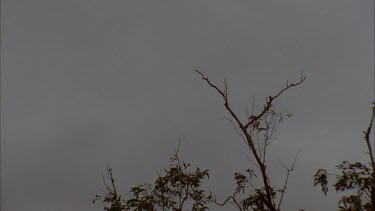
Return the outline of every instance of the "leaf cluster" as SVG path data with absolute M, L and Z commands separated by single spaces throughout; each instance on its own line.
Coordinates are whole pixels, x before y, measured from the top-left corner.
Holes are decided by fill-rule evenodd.
M 200 211 L 209 210 L 206 205 L 209 201 L 210 195 L 201 188 L 202 182 L 204 179 L 209 178 L 209 171 L 196 168 L 194 171 L 190 170 L 191 165 L 180 159 L 177 153 L 170 159 L 170 165 L 168 169 L 164 169 L 163 174 L 159 176 L 153 184 L 147 184 L 147 183 L 132 187 L 129 193 L 127 199 L 122 199 L 116 192 L 114 182 L 111 188 L 106 185 L 108 193 L 103 197 L 97 195 L 95 200 L 101 200 L 104 206 L 104 210 L 109 211 L 140 211 L 144 210 L 149 211 L 155 211 L 160 210 L 167 211 L 180 211 L 188 209 L 194 211 Z M 112 173 L 110 172 L 108 180 L 113 181 Z
M 216 204 L 220 206 L 224 206 L 225 204 L 230 203 L 234 205 L 238 210 L 243 211 L 248 210 L 257 211 L 261 211 L 270 210 L 267 206 L 267 194 L 264 187 L 256 188 L 253 183 L 253 178 L 257 177 L 253 170 L 248 169 L 243 172 L 238 172 L 234 173 L 234 179 L 236 186 L 234 193 L 230 196 L 222 203 L 217 203 L 216 197 L 212 196 L 212 201 Z M 271 188 L 271 195 L 273 200 L 276 199 L 277 192 L 281 192 L 285 190 L 280 189 L 274 192 L 274 188 Z
M 372 189 L 374 182 L 373 173 L 371 168 L 364 164 L 359 162 L 353 163 L 348 162 L 350 161 L 344 161 L 336 167 L 341 171 L 340 174 L 336 175 L 336 181 L 333 185 L 336 192 L 346 192 L 350 193 L 350 194 L 341 198 L 339 202 L 339 211 L 365 210 L 371 210 L 372 208 L 371 195 L 372 197 Z M 328 191 L 328 176 L 333 175 L 328 173 L 325 169 L 319 169 L 314 176 L 314 186 L 321 186 L 323 192 L 326 195 Z
M 319 169 L 314 176 L 314 186 L 320 186 L 323 193 L 326 195 L 328 191 L 328 176 L 336 175 L 336 182 L 333 185 L 336 192 L 344 192 L 350 195 L 342 196 L 338 204 L 339 211 L 360 211 L 364 210 L 369 211 L 375 211 L 375 162 L 372 147 L 373 147 L 370 141 L 370 136 L 375 116 L 375 104 L 373 102 L 371 119 L 367 129 L 363 132 L 365 135 L 364 137 L 368 152 L 368 157 L 370 161 L 368 165 L 358 162 L 352 163 L 348 161 L 342 161 L 336 168 L 341 171 L 338 175 L 328 173 L 325 169 Z

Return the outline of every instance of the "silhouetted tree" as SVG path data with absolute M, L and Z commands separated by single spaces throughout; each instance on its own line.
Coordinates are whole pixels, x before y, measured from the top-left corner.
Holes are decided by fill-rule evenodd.
M 97 195 L 94 202 L 98 200 L 102 202 L 106 211 L 115 211 L 132 210 L 137 211 L 144 210 L 148 211 L 165 210 L 180 211 L 184 210 L 201 211 L 208 210 L 207 203 L 212 202 L 220 206 L 224 206 L 228 203 L 234 204 L 237 209 L 241 211 L 249 210 L 260 211 L 279 211 L 281 206 L 286 189 L 290 173 L 293 169 L 295 160 L 290 167 L 281 164 L 286 171 L 285 182 L 281 187 L 274 186 L 270 179 L 270 174 L 267 168 L 267 150 L 270 144 L 276 129 L 286 116 L 290 118 L 291 114 L 284 113 L 279 111 L 274 108 L 274 101 L 290 88 L 297 86 L 304 82 L 305 78 L 302 73 L 298 82 L 294 83 L 287 82 L 285 87 L 279 91 L 276 95 L 268 97 L 263 107 L 259 112 L 250 114 L 246 113 L 245 120 L 241 120 L 232 108 L 228 96 L 228 88 L 225 80 L 223 90 L 211 82 L 204 74 L 197 70 L 195 70 L 210 87 L 214 88 L 224 101 L 224 106 L 229 114 L 228 120 L 232 123 L 237 132 L 241 135 L 253 157 L 251 161 L 256 168 L 246 170 L 245 173 L 237 172 L 233 175 L 236 183 L 236 187 L 234 191 L 224 202 L 220 204 L 213 193 L 206 191 L 201 188 L 202 180 L 209 177 L 208 170 L 201 170 L 197 167 L 195 171 L 188 171 L 190 165 L 181 160 L 178 155 L 178 150 L 170 160 L 170 164 L 169 169 L 165 169 L 163 175 L 159 175 L 154 184 L 144 184 L 132 187 L 126 199 L 117 193 L 111 167 L 107 166 L 107 179 L 103 178 L 108 193 L 104 196 Z M 261 186 L 256 186 L 252 181 L 257 178 L 261 178 Z M 106 180 L 110 181 L 109 186 Z
M 370 137 L 375 116 L 375 103 L 373 103 L 371 119 L 366 131 L 364 131 L 364 138 L 367 147 L 369 159 L 369 163 L 366 164 L 359 162 L 352 163 L 348 161 L 344 161 L 336 167 L 341 171 L 340 174 L 335 174 L 329 173 L 324 169 L 319 169 L 314 176 L 314 186 L 321 186 L 322 192 L 326 195 L 328 191 L 328 176 L 336 176 L 336 181 L 333 185 L 336 192 L 346 192 L 350 195 L 343 196 L 338 203 L 338 207 L 340 211 L 375 211 L 375 165 L 373 151 L 373 147 L 370 141 Z
M 235 179 L 237 186 L 233 194 L 228 197 L 223 203 L 218 203 L 215 197 L 212 198 L 215 203 L 220 206 L 224 206 L 227 202 L 231 202 L 240 210 L 254 210 L 259 211 L 263 210 L 276 211 L 280 210 L 283 199 L 285 193 L 290 172 L 293 171 L 294 162 L 291 167 L 283 166 L 287 171 L 284 185 L 279 189 L 271 183 L 269 171 L 267 169 L 267 150 L 271 142 L 271 139 L 279 123 L 286 117 L 292 116 L 279 111 L 274 108 L 274 101 L 286 91 L 293 87 L 297 86 L 304 82 L 305 78 L 302 71 L 299 82 L 291 83 L 287 82 L 285 87 L 279 91 L 276 95 L 268 97 L 263 107 L 258 113 L 246 114 L 245 120 L 241 120 L 231 106 L 229 98 L 226 80 L 224 80 L 224 88 L 221 89 L 209 80 L 204 74 L 197 70 L 195 70 L 209 86 L 213 88 L 223 99 L 225 108 L 229 114 L 228 120 L 232 123 L 238 134 L 240 134 L 247 145 L 249 150 L 253 156 L 254 160 L 252 161 L 256 168 L 246 170 L 245 174 L 239 172 L 235 173 Z M 260 176 L 262 184 L 259 188 L 253 184 L 253 179 L 257 178 L 257 176 Z M 243 197 L 240 199 L 236 198 L 242 193 Z M 245 194 L 246 189 L 248 192 Z
M 142 184 L 131 188 L 130 192 L 127 199 L 123 199 L 117 192 L 112 172 L 112 170 L 108 165 L 107 172 L 108 179 L 112 183 L 108 186 L 105 178 L 103 179 L 108 193 L 104 196 L 97 195 L 93 203 L 98 200 L 102 202 L 106 211 L 140 211 L 144 210 L 148 211 L 165 210 L 180 211 L 188 209 L 194 211 L 203 211 L 208 210 L 207 203 L 210 202 L 210 195 L 205 191 L 201 187 L 203 180 L 209 177 L 209 171 L 196 168 L 194 172 L 190 170 L 190 164 L 183 161 L 178 155 L 178 150 L 170 160 L 170 165 L 168 169 L 164 169 L 163 175 L 159 175 L 154 184 Z

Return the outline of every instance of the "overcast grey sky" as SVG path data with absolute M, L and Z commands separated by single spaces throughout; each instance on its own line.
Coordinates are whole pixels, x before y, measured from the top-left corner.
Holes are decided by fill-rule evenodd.
M 281 127 L 272 146 L 269 167 L 275 183 L 283 181 L 284 173 L 278 165 L 280 160 L 286 163 L 292 161 L 297 151 L 302 150 L 290 180 L 284 210 L 336 210 L 337 196 L 330 192 L 326 198 L 318 189 L 313 189 L 312 176 L 319 167 L 330 169 L 342 159 L 365 161 L 365 146 L 361 136 L 369 120 L 371 102 L 374 98 L 374 2 L 370 0 L 295 0 L 275 1 L 253 0 L 148 1 L 112 0 L 33 0 L 3 0 L 1 10 L 1 205 L 3 211 L 101 210 L 101 206 L 90 204 L 102 185 L 100 173 L 105 170 L 106 162 L 110 161 L 122 193 L 126 193 L 130 186 L 153 180 L 157 171 L 166 166 L 178 143 L 178 137 L 182 137 L 182 155 L 185 160 L 212 171 L 208 186 L 222 198 L 234 188 L 232 173 L 249 167 L 249 155 L 241 139 L 224 118 L 225 112 L 221 98 L 192 71 L 196 68 L 203 72 L 219 85 L 226 77 L 234 108 L 241 115 L 253 100 L 259 109 L 267 96 L 274 94 L 289 81 L 298 79 L 302 68 L 307 76 L 305 83 L 289 92 L 277 101 L 279 108 L 294 114 Z M 229 207 L 220 209 L 213 206 L 213 210 L 234 210 Z

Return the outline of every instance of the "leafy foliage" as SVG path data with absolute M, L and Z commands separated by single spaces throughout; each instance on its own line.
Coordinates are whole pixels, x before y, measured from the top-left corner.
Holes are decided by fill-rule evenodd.
M 122 199 L 121 195 L 118 195 L 115 184 L 115 181 L 112 173 L 112 169 L 109 165 L 109 163 L 107 163 L 107 176 L 110 182 L 110 187 L 107 183 L 102 173 L 102 176 L 104 184 L 108 192 L 107 195 L 103 196 L 99 195 L 96 195 L 95 198 L 92 203 L 94 203 L 99 200 L 103 202 L 104 208 L 105 211 L 120 211 L 125 210 L 124 199 Z
M 240 172 L 234 173 L 234 178 L 236 185 L 236 187 L 233 194 L 226 199 L 223 203 L 218 203 L 215 197 L 212 197 L 212 201 L 218 205 L 221 206 L 225 205 L 228 201 L 235 205 L 236 208 L 241 211 L 247 210 L 258 211 L 262 211 L 269 210 L 267 203 L 267 194 L 264 188 L 257 188 L 253 183 L 253 178 L 257 177 L 253 170 L 247 169 L 244 173 Z M 277 198 L 277 194 L 279 193 L 283 194 L 286 189 L 284 185 L 284 188 L 275 190 L 274 188 L 271 188 L 271 194 L 273 202 Z M 277 210 L 281 210 L 278 207 Z M 279 199 L 282 200 L 282 198 Z
M 105 206 L 105 210 L 117 211 L 128 210 L 148 210 L 152 211 L 157 210 L 171 210 L 175 211 L 190 210 L 194 211 L 203 210 L 208 210 L 207 203 L 212 202 L 220 206 L 224 206 L 227 202 L 234 204 L 237 209 L 241 211 L 245 210 L 264 211 L 279 211 L 286 191 L 289 174 L 293 171 L 294 161 L 291 167 L 287 167 L 281 164 L 286 170 L 285 182 L 281 188 L 276 187 L 271 183 L 267 166 L 267 153 L 275 132 L 282 121 L 287 117 L 291 117 L 291 114 L 278 111 L 274 108 L 274 101 L 286 91 L 303 83 L 305 79 L 302 72 L 299 81 L 292 83 L 286 82 L 286 86 L 274 95 L 267 98 L 262 108 L 258 112 L 246 113 L 244 120 L 241 120 L 230 104 L 228 93 L 228 89 L 225 79 L 224 82 L 225 88 L 221 89 L 210 81 L 205 75 L 197 70 L 195 70 L 209 86 L 213 88 L 223 99 L 225 108 L 229 114 L 227 118 L 232 124 L 238 134 L 241 135 L 253 158 L 251 161 L 255 167 L 251 170 L 246 170 L 246 173 L 236 172 L 234 176 L 236 187 L 233 193 L 222 203 L 218 203 L 215 196 L 211 192 L 209 194 L 201 188 L 202 180 L 209 177 L 208 170 L 201 170 L 197 168 L 193 171 L 189 171 L 190 165 L 181 160 L 176 153 L 170 160 L 170 164 L 169 169 L 164 169 L 164 174 L 159 176 L 153 184 L 144 184 L 133 187 L 128 195 L 127 199 L 122 199 L 116 191 L 110 167 L 108 177 L 111 182 L 111 188 L 106 184 L 108 194 L 102 199 L 99 195 L 96 199 L 101 199 Z M 253 185 L 253 179 L 259 180 L 257 186 Z
M 235 173 L 235 177 L 234 177 L 237 187 L 236 186 L 234 197 L 241 193 L 242 193 L 244 197 L 240 200 L 241 210 L 252 210 L 256 211 L 267 210 L 266 197 L 266 193 L 264 189 L 255 188 L 253 184 L 252 183 L 252 178 L 256 176 L 253 170 L 247 169 L 245 174 L 243 174 L 239 172 Z M 272 193 L 273 198 L 274 198 L 276 194 L 273 190 Z M 251 191 L 248 190 L 251 189 Z
M 328 189 L 327 185 L 328 183 L 327 178 L 327 174 L 328 174 L 326 170 L 324 169 L 319 169 L 314 176 L 314 186 L 321 185 L 322 192 L 326 195 L 327 195 Z
M 336 181 L 333 185 L 336 192 L 345 192 L 349 191 L 351 194 L 348 196 L 343 196 L 339 202 L 339 209 L 344 211 L 348 210 L 371 210 L 372 205 L 371 202 L 371 196 L 372 186 L 375 182 L 373 176 L 372 170 L 366 165 L 358 162 L 354 163 L 350 163 L 349 161 L 343 161 L 340 165 L 336 166 L 342 173 L 336 176 Z M 329 175 L 325 169 L 319 169 L 314 177 L 314 186 L 320 185 L 322 188 L 322 190 L 326 195 L 328 191 L 328 177 Z
M 201 188 L 202 182 L 204 179 L 209 178 L 209 171 L 196 168 L 195 171 L 189 171 L 190 165 L 179 158 L 177 152 L 170 160 L 170 165 L 168 169 L 164 169 L 164 174 L 159 176 L 153 184 L 142 184 L 131 188 L 128 199 L 123 199 L 117 194 L 112 173 L 111 174 L 112 169 L 108 167 L 108 180 L 113 181 L 110 189 L 105 182 L 108 193 L 103 197 L 97 195 L 95 200 L 101 200 L 106 211 L 139 211 L 143 210 L 150 211 L 162 210 L 181 211 L 189 206 L 191 211 L 201 211 L 208 210 L 207 204 L 210 200 L 210 195 Z
M 336 167 L 341 173 L 337 175 L 328 173 L 325 169 L 319 169 L 314 176 L 314 186 L 321 186 L 322 192 L 327 196 L 328 188 L 328 176 L 336 176 L 336 181 L 333 185 L 336 192 L 344 192 L 350 195 L 343 196 L 338 203 L 338 207 L 340 211 L 360 211 L 364 210 L 369 211 L 375 211 L 375 170 L 374 157 L 372 153 L 372 147 L 370 141 L 370 135 L 375 115 L 375 102 L 373 105 L 370 123 L 366 131 L 364 131 L 365 136 L 364 138 L 366 143 L 370 160 L 368 165 L 358 162 L 352 163 L 348 161 L 344 161 Z

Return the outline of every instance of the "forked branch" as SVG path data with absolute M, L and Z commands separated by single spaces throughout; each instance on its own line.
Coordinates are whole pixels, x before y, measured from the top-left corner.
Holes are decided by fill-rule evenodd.
M 297 158 L 299 154 L 299 152 L 298 152 L 295 157 L 291 166 L 292 167 L 288 167 L 281 163 L 281 165 L 285 170 L 286 168 L 287 172 L 284 183 L 283 189 L 281 191 L 281 195 L 279 201 L 277 210 L 281 210 L 280 209 L 283 199 L 284 195 L 287 188 L 287 186 L 290 174 L 294 169 L 294 166 L 296 162 Z
M 198 74 L 202 76 L 202 79 L 206 81 L 209 85 L 210 86 L 214 88 L 222 97 L 223 98 L 225 107 L 231 115 L 235 120 L 240 127 L 241 128 L 243 128 L 243 124 L 242 123 L 237 116 L 233 111 L 229 105 L 228 96 L 228 94 L 226 80 L 224 80 L 224 83 L 225 87 L 223 91 L 214 84 L 201 72 L 197 70 L 194 71 L 198 73 Z
M 294 83 L 290 83 L 290 85 L 288 81 L 286 87 L 273 96 L 269 96 L 264 106 L 262 111 L 256 116 L 251 116 L 248 118 L 249 120 L 245 125 L 244 127 L 247 128 L 255 122 L 261 118 L 269 111 L 272 106 L 273 101 L 277 98 L 284 92 L 293 87 L 297 86 L 304 82 L 304 81 L 306 78 L 302 73 L 300 79 L 298 82 Z
M 248 145 L 248 146 L 254 157 L 261 173 L 262 178 L 265 192 L 266 192 L 265 197 L 260 192 L 259 196 L 262 197 L 265 204 L 269 210 L 274 211 L 278 210 L 275 203 L 273 199 L 274 195 L 273 189 L 270 183 L 268 175 L 266 170 L 265 151 L 265 147 L 268 145 L 265 143 L 263 155 L 261 150 L 256 147 L 254 140 L 258 137 L 253 137 L 253 133 L 248 132 L 248 128 L 252 125 L 252 129 L 257 130 L 258 133 L 262 131 L 267 131 L 267 136 L 270 129 L 269 124 L 267 121 L 267 115 L 276 115 L 276 113 L 271 109 L 273 101 L 286 91 L 292 87 L 300 85 L 305 79 L 302 72 L 299 82 L 294 83 L 290 83 L 287 81 L 286 87 L 282 89 L 277 94 L 273 96 L 269 96 L 262 110 L 259 114 L 248 116 L 246 122 L 242 122 L 234 112 L 229 104 L 228 95 L 228 90 L 227 85 L 225 79 L 224 82 L 225 88 L 222 90 L 208 79 L 201 71 L 195 70 L 202 78 L 205 81 L 221 95 L 224 101 L 225 109 L 229 112 L 230 116 L 234 119 Z M 260 127 L 261 121 L 265 121 L 267 127 Z M 288 177 L 291 170 L 288 169 Z M 266 141 L 270 137 L 266 136 Z M 278 203 L 281 204 L 281 201 Z

